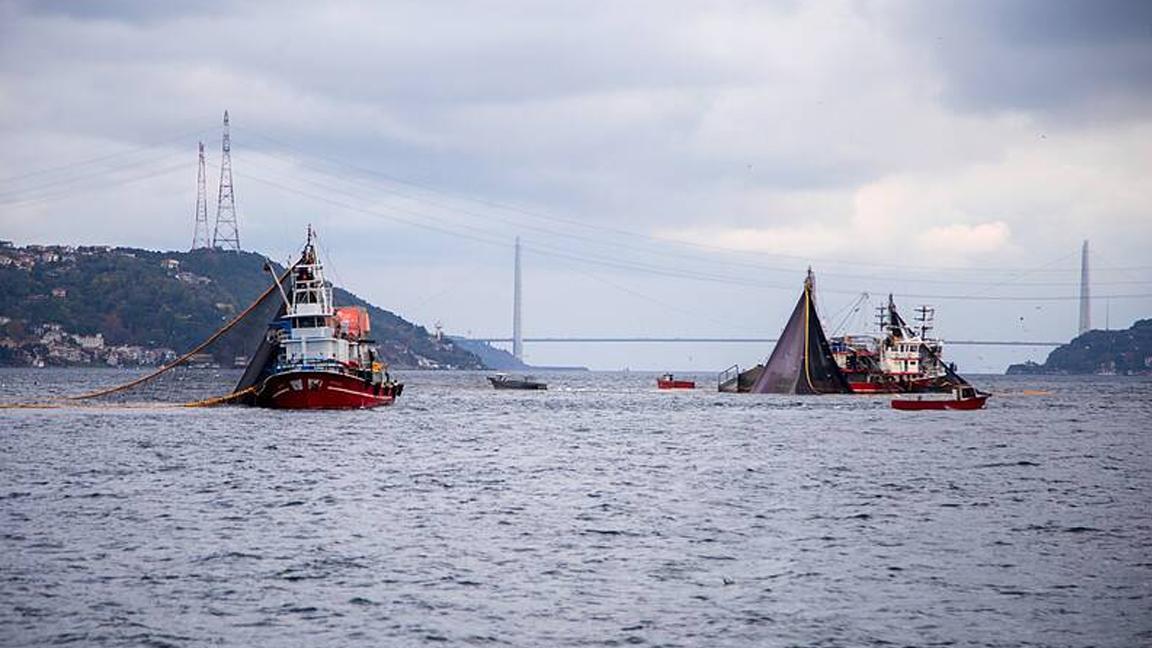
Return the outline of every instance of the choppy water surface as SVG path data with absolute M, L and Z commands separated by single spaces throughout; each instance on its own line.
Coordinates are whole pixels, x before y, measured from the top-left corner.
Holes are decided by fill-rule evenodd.
M 288 413 L 232 407 L 190 410 L 155 407 L 0 410 L 0 645 L 410 645 L 421 644 L 544 646 L 641 644 L 671 646 L 807 645 L 1132 646 L 1152 644 L 1152 382 L 1145 379 L 986 379 L 980 383 L 1000 393 L 982 413 L 891 412 L 883 398 L 762 396 L 656 392 L 652 375 L 590 373 L 553 376 L 547 393 L 495 393 L 478 374 L 408 373 L 408 389 L 395 407 L 373 411 Z M 12 401 L 43 390 L 71 391 L 124 378 L 118 372 L 0 371 L 0 398 Z M 186 383 L 210 392 L 228 383 L 190 374 Z M 1050 396 L 1022 395 L 1024 389 L 1050 389 Z

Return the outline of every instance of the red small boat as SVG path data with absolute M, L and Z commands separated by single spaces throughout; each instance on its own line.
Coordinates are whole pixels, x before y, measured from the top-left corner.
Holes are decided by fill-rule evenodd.
M 890 405 L 893 409 L 910 411 L 929 410 L 976 410 L 983 409 L 990 394 L 981 392 L 970 386 L 961 386 L 954 389 L 953 394 L 924 394 L 903 396 L 892 400 Z
M 664 390 L 679 389 L 695 389 L 696 385 L 695 381 L 685 380 L 678 380 L 674 378 L 673 374 L 669 373 L 662 376 L 657 379 L 657 383 L 658 389 Z

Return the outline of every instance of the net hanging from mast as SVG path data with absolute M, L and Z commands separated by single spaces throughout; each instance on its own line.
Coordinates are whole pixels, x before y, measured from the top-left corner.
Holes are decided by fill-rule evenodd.
M 802 293 L 762 372 L 751 388 L 751 393 L 802 394 L 841 394 L 852 393 L 849 384 L 833 357 L 830 346 L 819 320 L 813 296 L 814 280 L 810 269 Z

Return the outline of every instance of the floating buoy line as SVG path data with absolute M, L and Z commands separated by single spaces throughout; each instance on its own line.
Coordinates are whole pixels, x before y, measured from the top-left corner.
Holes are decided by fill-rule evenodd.
M 120 385 L 69 396 L 36 402 L 0 403 L 0 409 L 56 409 L 70 407 L 82 402 L 127 391 L 147 383 L 187 362 L 191 358 L 205 349 L 241 322 L 267 299 L 277 291 L 276 286 L 288 277 L 293 268 L 289 267 L 277 280 L 277 283 L 269 287 L 249 306 L 227 323 L 199 344 L 172 362 L 142 376 Z M 256 385 L 219 396 L 181 403 L 152 403 L 141 405 L 115 405 L 101 404 L 99 408 L 114 409 L 133 409 L 143 407 L 153 408 L 158 407 L 185 408 L 210 407 L 229 403 L 255 391 Z

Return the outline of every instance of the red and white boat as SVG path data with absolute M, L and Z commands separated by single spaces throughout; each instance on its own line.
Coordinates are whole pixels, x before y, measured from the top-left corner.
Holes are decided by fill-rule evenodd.
M 669 373 L 658 378 L 657 383 L 658 389 L 664 390 L 683 389 L 695 389 L 697 384 L 693 381 L 676 379 L 673 374 Z
M 885 373 L 881 367 L 881 345 L 876 337 L 868 335 L 841 336 L 829 339 L 833 357 L 843 373 L 853 393 L 873 394 L 884 393 L 900 393 L 904 391 L 897 379 Z
M 896 398 L 891 401 L 891 408 L 899 410 L 917 411 L 924 410 L 976 410 L 983 409 L 990 394 L 981 392 L 970 386 L 960 386 L 955 388 L 951 394 L 943 394 L 935 393 L 907 395 Z
M 346 409 L 367 408 L 392 404 L 403 390 L 403 385 L 392 380 L 370 337 L 370 322 L 367 310 L 360 306 L 334 307 L 332 295 L 332 286 L 325 278 L 313 244 L 313 232 L 309 226 L 306 244 L 300 261 L 291 268 L 287 292 L 282 283 L 277 285 L 284 302 L 283 315 L 274 321 L 269 330 L 263 366 L 257 367 L 259 379 L 253 382 L 252 405 L 288 409 Z
M 866 335 L 855 335 L 830 338 L 829 342 L 835 359 L 854 393 L 896 393 L 949 392 L 960 383 L 953 369 L 942 360 L 943 342 L 929 334 L 933 327 L 934 309 L 924 306 L 918 308 L 915 326 L 907 325 L 897 310 L 890 294 L 888 304 L 880 308 L 879 319 L 882 336 Z

